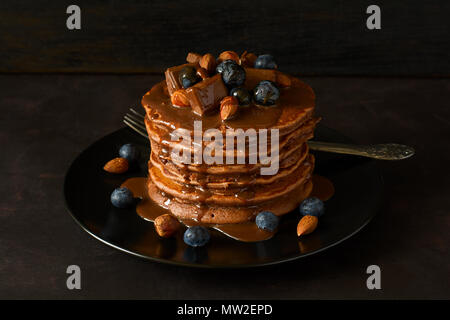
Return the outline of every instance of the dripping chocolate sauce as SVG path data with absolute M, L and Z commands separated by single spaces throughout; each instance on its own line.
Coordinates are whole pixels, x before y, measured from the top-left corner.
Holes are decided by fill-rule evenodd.
M 164 81 L 154 86 L 143 98 L 142 104 L 146 110 L 146 119 L 152 130 L 148 130 L 152 149 L 159 149 L 160 162 L 165 165 L 169 156 L 172 143 L 170 132 L 181 127 L 193 133 L 195 120 L 202 122 L 202 133 L 211 128 L 223 130 L 228 128 L 233 129 L 263 129 L 279 126 L 286 131 L 280 130 L 280 136 L 286 136 L 286 141 L 289 141 L 288 135 L 294 124 L 298 126 L 302 125 L 304 130 L 303 134 L 290 144 L 299 145 L 311 137 L 317 119 L 313 119 L 313 113 L 315 102 L 315 96 L 311 88 L 300 81 L 296 81 L 291 87 L 281 89 L 282 93 L 276 104 L 270 107 L 259 106 L 252 103 L 248 108 L 240 108 L 238 117 L 229 121 L 224 125 L 217 110 L 201 116 L 196 115 L 190 108 L 177 108 L 172 106 L 166 83 Z M 171 197 L 163 194 L 168 199 L 162 207 L 149 198 L 147 190 L 147 178 L 133 178 L 124 182 L 123 186 L 131 190 L 135 196 L 142 199 L 135 210 L 145 220 L 152 221 L 160 215 L 170 213 L 169 207 Z M 198 175 L 196 179 L 201 185 L 194 188 L 186 184 L 178 183 L 182 187 L 176 191 L 183 193 L 195 194 L 198 205 L 196 210 L 197 220 L 180 220 L 187 226 L 197 225 L 209 207 L 202 202 L 210 196 L 206 187 L 208 182 L 208 166 L 193 166 L 188 170 L 187 165 L 181 165 L 181 172 L 188 171 L 194 171 Z M 253 221 L 239 224 L 201 224 L 213 228 L 237 240 L 248 242 L 253 242 L 270 239 L 275 233 L 260 230 Z M 251 91 L 259 81 L 265 77 L 260 75 L 261 71 L 250 68 L 246 73 L 247 77 L 244 86 Z M 254 197 L 252 189 L 239 188 L 239 192 L 235 192 L 234 195 L 241 203 Z M 239 171 L 233 171 L 234 175 L 227 175 L 231 180 L 235 175 L 236 181 L 243 181 Z M 324 196 L 332 189 L 328 188 L 326 192 L 316 192 L 319 196 Z M 248 185 L 256 176 L 249 176 Z M 294 119 L 302 119 L 302 123 L 295 123 Z M 254 167 L 245 165 L 246 170 Z M 327 183 L 322 179 L 317 183 Z
M 209 224 L 201 223 L 195 220 L 189 219 L 183 219 L 179 221 L 187 227 L 198 225 L 209 227 L 219 231 L 233 239 L 245 242 L 254 242 L 266 240 L 272 238 L 275 233 L 259 229 L 254 222 L 248 222 L 236 224 Z M 149 197 L 147 187 L 147 177 L 137 177 L 126 180 L 122 185 L 132 191 L 133 195 L 141 200 L 136 207 L 136 211 L 139 216 L 148 221 L 153 222 L 158 216 L 169 213 L 168 207 L 170 203 L 170 198 L 161 206 L 157 204 Z M 329 200 L 334 194 L 334 187 L 332 182 L 328 179 L 322 176 L 317 175 L 313 175 L 312 179 L 313 183 L 313 189 L 310 196 L 313 196 L 325 201 Z M 197 212 L 200 221 L 205 205 L 199 203 Z

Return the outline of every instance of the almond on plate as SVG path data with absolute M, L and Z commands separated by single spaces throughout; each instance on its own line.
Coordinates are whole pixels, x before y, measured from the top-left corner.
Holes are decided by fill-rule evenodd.
M 308 215 L 302 217 L 298 224 L 297 229 L 297 234 L 298 236 L 305 235 L 312 233 L 316 228 L 318 224 L 318 218 L 314 216 Z
M 119 174 L 124 173 L 129 170 L 129 165 L 128 160 L 124 158 L 119 157 L 113 159 L 109 161 L 104 165 L 103 169 L 108 172 L 111 173 Z

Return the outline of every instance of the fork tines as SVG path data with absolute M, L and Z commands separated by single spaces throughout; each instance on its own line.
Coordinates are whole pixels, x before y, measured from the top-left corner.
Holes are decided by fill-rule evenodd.
M 135 131 L 139 134 L 147 138 L 148 138 L 144 121 L 144 115 L 143 115 L 136 111 L 132 108 L 130 108 L 131 113 L 127 113 L 124 117 L 123 122 L 129 127 Z

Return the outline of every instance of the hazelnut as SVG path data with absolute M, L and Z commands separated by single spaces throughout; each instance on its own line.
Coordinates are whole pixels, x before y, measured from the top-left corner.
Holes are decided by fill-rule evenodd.
M 154 221 L 155 228 L 159 236 L 166 238 L 170 237 L 171 236 L 176 232 L 177 232 L 180 227 L 180 222 L 173 216 L 169 214 L 164 214 L 162 215 L 157 217 Z
M 197 75 L 201 77 L 203 81 L 204 80 L 206 79 L 210 76 L 209 75 L 206 69 L 202 68 L 197 68 Z
M 248 67 L 253 68 L 254 66 L 255 60 L 256 62 L 257 57 L 255 54 L 244 51 L 240 58 L 240 64 L 244 67 Z
M 239 63 L 240 60 L 238 55 L 236 52 L 232 51 L 223 51 L 219 56 L 218 61 L 219 63 L 225 60 L 233 60 L 237 63 Z

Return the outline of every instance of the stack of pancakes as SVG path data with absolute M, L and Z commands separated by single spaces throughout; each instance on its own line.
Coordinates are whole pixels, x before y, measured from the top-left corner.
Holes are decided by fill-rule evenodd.
M 239 223 L 251 220 L 261 211 L 268 210 L 280 216 L 294 209 L 312 192 L 312 174 L 314 166 L 314 158 L 309 152 L 306 141 L 312 137 L 318 119 L 314 118 L 315 96 L 313 90 L 299 79 L 285 75 L 291 79 L 291 86 L 280 89 L 280 98 L 275 105 L 268 107 L 253 105 L 240 108 L 234 120 L 222 121 L 218 111 L 201 116 L 195 114 L 188 108 L 180 108 L 172 105 L 165 80 L 157 84 L 142 98 L 142 104 L 146 111 L 146 126 L 151 145 L 151 155 L 148 165 L 149 171 L 148 188 L 149 196 L 158 204 L 170 210 L 172 214 L 181 220 L 191 219 L 202 223 L 213 224 Z M 270 129 L 279 129 L 279 142 L 278 151 L 279 171 L 273 175 L 261 175 L 261 167 L 271 165 L 249 164 L 248 147 L 246 151 L 246 164 L 230 164 L 182 163 L 171 157 L 171 152 L 178 143 L 172 139 L 174 130 L 180 128 L 193 132 L 195 121 L 202 121 L 202 133 L 212 128 L 218 129 L 224 133 L 228 129 L 268 129 L 268 140 L 270 144 Z M 259 74 L 255 68 L 247 73 L 245 85 L 249 90 L 253 89 L 255 83 L 264 80 L 264 73 Z M 194 144 L 185 148 L 191 148 L 194 155 Z M 226 146 L 224 142 L 224 155 Z

